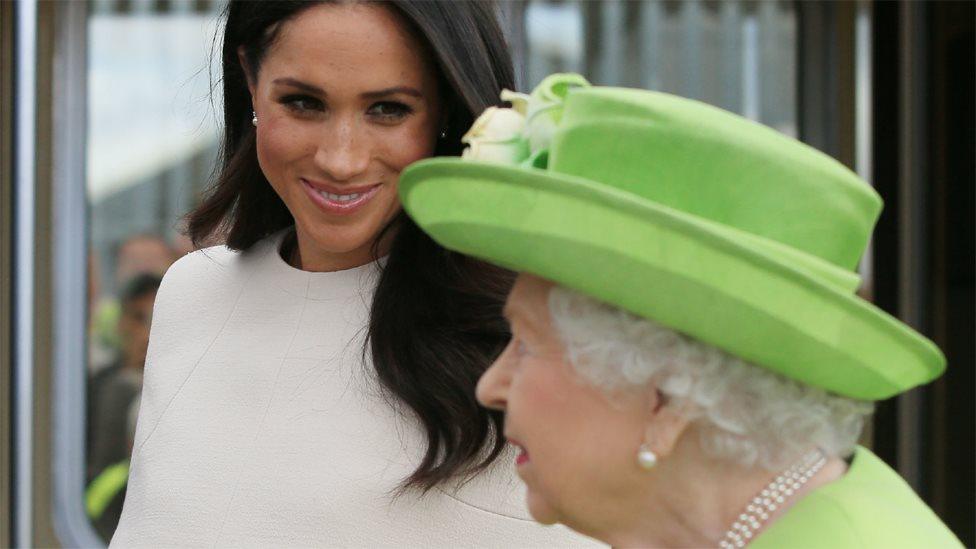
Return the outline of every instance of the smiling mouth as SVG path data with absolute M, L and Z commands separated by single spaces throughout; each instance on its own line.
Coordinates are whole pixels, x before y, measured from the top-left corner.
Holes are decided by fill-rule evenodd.
M 313 203 L 326 213 L 342 215 L 350 214 L 358 210 L 370 200 L 382 188 L 382 183 L 345 189 L 341 189 L 318 183 L 314 184 L 303 178 L 300 182 Z
M 358 198 L 365 193 L 355 193 L 342 195 L 324 192 L 319 191 L 320 195 L 327 199 L 339 202 L 349 202 Z

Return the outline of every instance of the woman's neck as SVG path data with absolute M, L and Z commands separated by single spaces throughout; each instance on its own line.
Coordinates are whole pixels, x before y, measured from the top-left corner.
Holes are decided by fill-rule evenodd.
M 659 463 L 654 472 L 656 479 L 646 492 L 646 498 L 641 509 L 656 509 L 657 512 L 634 513 L 632 524 L 600 538 L 616 547 L 717 547 L 726 532 L 743 512 L 751 499 L 763 490 L 780 473 L 756 469 L 747 469 L 708 458 L 673 455 Z M 846 471 L 846 464 L 839 458 L 829 458 L 827 464 L 802 487 L 771 514 L 756 534 L 762 532 L 787 512 L 797 502 L 813 490 L 840 478 Z
M 394 231 L 389 229 L 382 236 L 382 240 L 377 246 L 373 241 L 356 249 L 340 253 L 325 251 L 317 247 L 312 239 L 301 235 L 299 231 L 293 229 L 285 237 L 282 243 L 280 251 L 282 259 L 291 266 L 297 269 L 310 272 L 333 272 L 351 269 L 368 264 L 388 253 Z

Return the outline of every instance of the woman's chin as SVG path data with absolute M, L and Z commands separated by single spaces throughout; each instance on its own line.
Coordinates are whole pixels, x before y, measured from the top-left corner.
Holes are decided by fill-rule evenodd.
M 326 256 L 340 256 L 347 255 L 365 250 L 370 251 L 375 239 L 382 233 L 385 226 L 395 216 L 396 212 L 384 218 L 375 217 L 352 220 L 353 222 L 343 224 L 331 223 L 323 223 L 321 219 L 305 217 L 299 220 L 303 230 L 310 239 L 313 250 Z M 384 254 L 385 250 L 380 249 L 380 255 Z
M 547 500 L 529 489 L 526 498 L 526 502 L 529 513 L 535 521 L 541 524 L 550 525 L 559 523 L 558 514 L 553 507 L 549 504 Z
M 379 229 L 371 226 L 354 225 L 350 226 L 341 226 L 306 223 L 306 234 L 310 237 L 310 244 L 308 248 L 316 253 L 326 256 L 344 256 L 369 248 Z

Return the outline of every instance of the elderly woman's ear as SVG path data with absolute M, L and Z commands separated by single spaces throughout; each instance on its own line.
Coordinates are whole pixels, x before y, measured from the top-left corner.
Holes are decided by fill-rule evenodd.
M 643 443 L 659 460 L 672 454 L 678 442 L 689 426 L 691 421 L 687 404 L 667 398 L 655 387 L 650 393 L 646 409 L 646 416 L 644 424 Z

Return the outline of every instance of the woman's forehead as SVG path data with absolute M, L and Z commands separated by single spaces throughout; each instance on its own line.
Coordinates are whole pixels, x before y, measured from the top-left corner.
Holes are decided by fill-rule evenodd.
M 315 85 L 351 83 L 364 86 L 375 86 L 379 89 L 390 87 L 392 81 L 402 85 L 423 86 L 433 75 L 422 43 L 413 35 L 399 14 L 381 4 L 351 4 L 322 4 L 306 10 L 283 25 L 265 57 L 262 68 L 279 75 L 284 73 Z
M 550 290 L 555 286 L 552 282 L 527 273 L 523 273 L 518 276 L 506 302 L 505 309 L 505 316 L 512 322 L 536 331 L 546 330 L 551 324 L 548 306 L 548 298 Z

